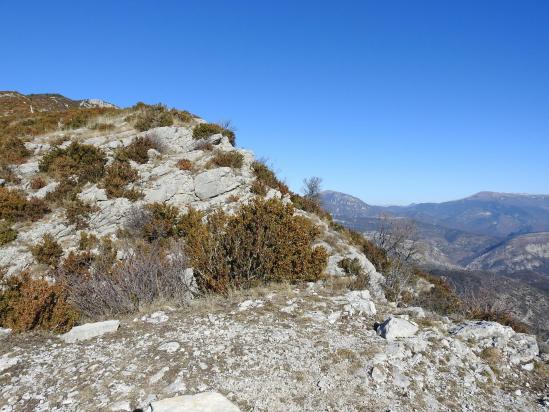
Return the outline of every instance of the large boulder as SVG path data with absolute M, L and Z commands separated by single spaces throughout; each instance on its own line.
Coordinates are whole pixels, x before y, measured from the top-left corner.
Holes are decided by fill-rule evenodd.
M 240 183 L 229 167 L 221 167 L 203 172 L 197 175 L 194 179 L 195 194 L 202 200 L 206 200 L 230 191 L 238 187 Z
M 67 343 L 73 343 L 77 341 L 85 340 L 104 335 L 105 334 L 115 332 L 119 328 L 120 322 L 117 320 L 110 320 L 106 321 L 86 324 L 80 326 L 74 327 L 68 332 L 59 337 Z
M 402 318 L 396 317 L 390 317 L 377 327 L 376 331 L 378 335 L 388 340 L 393 340 L 396 338 L 412 337 L 418 330 L 418 326 L 416 324 Z
M 240 412 L 239 408 L 222 395 L 216 392 L 205 392 L 194 395 L 186 395 L 169 398 L 153 402 L 149 405 L 148 412 Z

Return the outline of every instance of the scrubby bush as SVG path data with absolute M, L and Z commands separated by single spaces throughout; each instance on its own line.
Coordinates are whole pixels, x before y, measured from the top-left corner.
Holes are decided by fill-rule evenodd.
M 38 175 L 39 176 L 35 176 L 30 182 L 30 185 L 31 189 L 36 190 L 38 190 L 46 186 L 46 182 L 44 178 L 43 177 Z
M 134 123 L 135 128 L 140 131 L 145 131 L 153 128 L 173 125 L 174 121 L 172 113 L 168 110 L 166 106 L 161 104 L 151 105 L 147 105 L 143 103 L 138 103 L 132 108 L 136 111 L 131 119 Z
M 244 156 L 240 153 L 236 151 L 231 151 L 227 152 L 221 151 L 216 151 L 212 159 L 207 162 L 206 166 L 207 168 L 224 167 L 230 167 L 236 169 L 240 169 L 243 164 Z
M 196 150 L 208 151 L 212 151 L 214 147 L 213 144 L 212 144 L 208 142 L 199 142 L 195 147 Z
M 451 284 L 446 280 L 430 274 L 416 268 L 414 271 L 414 279 L 420 279 L 428 282 L 433 286 L 426 290 L 422 291 L 410 299 L 408 303 L 416 306 L 420 306 L 432 311 L 445 315 L 463 312 L 464 307 L 462 301 L 455 291 Z
M 328 221 L 332 219 L 330 214 L 323 209 L 318 202 L 313 199 L 308 198 L 291 192 L 290 198 L 291 197 L 292 202 L 296 208 L 303 210 L 307 212 L 315 214 L 321 218 L 328 220 Z
M 32 254 L 37 262 L 42 264 L 46 264 L 52 266 L 56 266 L 60 259 L 63 254 L 63 249 L 55 240 L 49 233 L 43 236 L 42 242 L 37 244 L 31 248 Z
M 99 241 L 99 239 L 93 234 L 92 234 L 82 231 L 81 233 L 80 231 L 79 249 L 82 251 L 88 251 L 92 249 L 98 245 Z
M 62 206 L 67 202 L 69 202 L 77 200 L 77 196 L 81 190 L 83 185 L 78 183 L 77 179 L 74 177 L 68 177 L 60 180 L 54 190 L 47 193 L 44 199 L 50 204 Z
M 105 154 L 98 148 L 92 145 L 81 144 L 77 142 L 72 142 L 68 147 L 64 148 L 56 147 L 48 153 L 44 155 L 39 164 L 39 170 L 60 179 L 66 179 L 72 176 L 76 176 L 78 183 L 97 182 L 103 175 L 106 162 Z
M 6 221 L 0 221 L 0 246 L 2 246 L 10 242 L 11 242 L 17 238 L 17 231 L 12 228 Z
M 27 199 L 23 193 L 17 190 L 0 187 L 0 219 L 4 219 L 10 221 L 23 221 L 27 220 L 34 221 L 38 220 L 51 210 L 49 209 L 43 200 L 36 198 Z
M 106 172 L 102 184 L 106 191 L 108 198 L 117 198 L 124 197 L 133 201 L 137 200 L 143 196 L 142 192 L 135 189 L 130 189 L 126 188 L 127 185 L 137 181 L 139 177 L 138 171 L 131 167 L 132 166 L 128 163 L 120 161 L 115 161 L 106 168 Z
M 229 139 L 229 141 L 234 147 L 236 138 L 234 131 L 222 125 L 211 123 L 202 123 L 193 128 L 193 139 L 204 139 L 209 137 L 215 134 L 221 134 Z
M 129 145 L 118 150 L 116 154 L 116 159 L 120 161 L 127 161 L 132 160 L 138 163 L 142 164 L 147 163 L 149 159 L 148 152 L 151 148 L 162 152 L 159 142 L 152 136 L 147 136 L 143 137 L 136 137 Z
M 73 255 L 59 270 L 57 276 L 70 290 L 71 301 L 85 316 L 94 317 L 135 312 L 155 302 L 168 302 L 174 305 L 181 305 L 187 303 L 192 294 L 193 283 L 192 278 L 186 274 L 187 262 L 181 245 L 174 242 L 163 248 L 159 243 L 136 242 L 124 251 L 125 259 L 112 265 L 108 270 L 96 267 L 99 254 L 94 256 L 88 252 Z
M 0 274 L 0 326 L 18 331 L 25 331 L 35 329 L 51 330 L 55 332 L 65 332 L 75 325 L 79 317 L 78 313 L 68 302 L 68 292 L 63 283 L 59 282 L 52 284 L 43 279 L 33 279 L 27 273 L 16 276 L 6 277 Z
M 186 159 L 182 159 L 177 162 L 177 166 L 180 170 L 191 171 L 193 170 L 193 164 L 190 160 Z
M 312 281 L 320 279 L 327 262 L 327 253 L 323 247 L 312 248 L 312 243 L 319 233 L 318 228 L 306 218 L 294 215 L 294 208 L 275 199 L 266 201 L 258 198 L 249 204 L 243 205 L 236 215 L 228 216 L 220 211 L 208 216 L 206 224 L 194 218 L 190 230 L 182 230 L 182 235 L 186 242 L 187 252 L 202 290 L 224 293 L 231 288 L 248 287 L 270 281 Z
M 354 277 L 348 287 L 352 290 L 363 290 L 369 288 L 369 274 L 365 271 L 357 257 L 352 259 L 347 257 L 342 259 L 338 262 L 338 266 L 342 268 L 346 275 Z
M 351 229 L 349 229 L 336 222 L 330 221 L 330 227 L 334 230 L 341 234 L 352 244 L 358 247 L 358 248 L 368 259 L 375 267 L 377 271 L 384 273 L 390 266 L 390 261 L 385 251 L 366 238 L 360 233 Z
M 77 198 L 73 200 L 67 201 L 65 204 L 65 216 L 68 222 L 76 226 L 76 229 L 85 229 L 88 225 L 87 220 L 92 213 L 98 209 L 97 208 Z
M 178 236 L 180 231 L 179 227 L 180 217 L 178 208 L 164 203 L 154 203 L 145 205 L 143 208 L 135 208 L 130 215 L 125 226 L 131 237 L 139 237 L 150 242 Z
M 252 185 L 252 192 L 262 196 L 266 195 L 268 188 L 278 189 L 283 195 L 290 193 L 288 187 L 277 178 L 274 172 L 269 169 L 263 162 L 258 161 L 254 161 L 251 166 L 253 172 L 256 178 L 256 179 Z
M 30 154 L 28 150 L 25 146 L 22 140 L 17 137 L 13 136 L 0 136 L 0 164 L 8 165 L 11 164 L 19 164 L 23 162 L 27 159 Z

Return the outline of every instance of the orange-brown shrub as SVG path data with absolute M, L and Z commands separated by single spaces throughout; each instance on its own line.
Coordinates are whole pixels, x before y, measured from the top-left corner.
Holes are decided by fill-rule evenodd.
M 190 160 L 186 159 L 182 159 L 177 162 L 177 166 L 180 170 L 184 170 L 189 171 L 193 170 L 193 164 Z
M 10 221 L 23 221 L 27 220 L 34 221 L 38 220 L 51 210 L 49 209 L 43 200 L 36 198 L 27 199 L 23 193 L 17 190 L 0 187 L 0 219 L 4 219 Z
M 233 288 L 248 287 L 270 281 L 313 281 L 321 278 L 327 262 L 327 253 L 323 247 L 312 248 L 312 243 L 320 231 L 307 219 L 300 216 L 294 216 L 294 208 L 275 199 L 267 201 L 257 198 L 250 203 L 242 206 L 237 215 L 229 216 L 220 211 L 208 216 L 206 224 L 199 219 L 195 211 L 187 230 L 183 229 L 181 233 L 186 242 L 187 252 L 195 272 L 199 286 L 202 290 L 224 293 Z
M 0 163 L 7 165 L 10 164 L 18 164 L 24 162 L 25 160 L 31 154 L 25 146 L 22 140 L 17 137 L 13 136 L 2 136 L 0 139 Z
M 277 178 L 274 172 L 269 169 L 264 163 L 258 161 L 254 161 L 251 166 L 253 171 L 256 178 L 253 184 L 252 191 L 257 194 L 264 196 L 267 192 L 267 187 L 277 189 L 284 195 L 289 193 L 288 187 Z
M 61 247 L 49 233 L 43 236 L 42 242 L 34 245 L 31 249 L 32 254 L 38 263 L 46 264 L 52 266 L 56 266 L 60 259 L 63 254 L 63 250 Z
M 35 329 L 42 329 L 57 332 L 65 332 L 75 325 L 80 315 L 68 302 L 68 293 L 63 283 L 50 284 L 44 279 L 33 279 L 26 273 L 16 276 L 6 277 L 0 273 L 0 326 L 13 329 L 15 331 L 25 331 Z
M 46 186 L 46 182 L 44 178 L 41 176 L 36 176 L 30 181 L 30 185 L 31 189 L 36 190 L 38 190 Z
M 102 183 L 102 185 L 105 189 L 108 197 L 113 198 L 124 197 L 130 200 L 134 201 L 142 197 L 143 195 L 140 191 L 133 189 L 127 189 L 125 186 L 138 180 L 139 174 L 128 162 L 116 161 L 106 168 L 106 173 Z

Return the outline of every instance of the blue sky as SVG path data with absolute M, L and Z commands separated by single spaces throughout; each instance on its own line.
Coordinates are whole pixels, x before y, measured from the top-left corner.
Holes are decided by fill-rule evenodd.
M 269 160 L 295 191 L 300 189 L 302 178 L 314 175 L 324 178 L 324 187 L 353 194 L 372 204 L 403 204 L 412 202 L 453 200 L 483 190 L 549 194 L 549 2 L 544 0 L 504 1 L 300 1 L 34 1 L 0 1 L 2 60 L 0 64 L 0 89 L 29 93 L 58 92 L 72 98 L 98 97 L 125 107 L 141 100 L 189 110 L 211 121 L 231 119 L 238 130 L 238 144 Z

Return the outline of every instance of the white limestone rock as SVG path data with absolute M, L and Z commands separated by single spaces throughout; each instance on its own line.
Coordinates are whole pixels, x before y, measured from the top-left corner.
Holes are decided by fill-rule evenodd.
M 230 191 L 238 187 L 240 183 L 233 173 L 231 168 L 227 167 L 223 167 L 205 171 L 197 175 L 194 179 L 195 192 L 199 199 L 206 200 Z
M 473 339 L 479 341 L 479 340 L 496 338 L 500 337 L 508 339 L 515 334 L 512 328 L 507 326 L 504 326 L 496 322 L 486 321 L 467 321 L 458 325 L 450 331 L 451 334 L 464 340 Z
M 80 326 L 73 327 L 70 331 L 60 336 L 63 341 L 67 343 L 73 343 L 79 341 L 85 340 L 104 335 L 104 334 L 116 332 L 118 330 L 120 323 L 118 320 L 109 320 L 105 321 L 85 324 Z
M 344 306 L 344 310 L 351 315 L 355 313 L 369 315 L 369 316 L 374 315 L 377 313 L 375 305 L 371 298 L 370 294 L 368 290 L 364 290 L 360 291 L 351 291 L 345 294 L 348 304 Z
M 5 338 L 11 334 L 12 330 L 8 328 L 1 328 L 0 326 L 0 339 L 1 339 Z
M 108 199 L 105 189 L 99 188 L 95 184 L 86 186 L 78 195 L 78 198 L 84 202 L 98 202 L 107 201 Z
M 152 402 L 149 404 L 148 412 L 240 412 L 239 408 L 222 395 L 216 392 L 204 392 L 194 395 L 184 395 Z
M 20 361 L 19 357 L 11 357 L 7 354 L 0 357 L 0 372 L 2 372 L 7 369 L 15 365 Z
M 377 327 L 376 331 L 378 335 L 388 340 L 393 340 L 397 338 L 404 338 L 413 336 L 418 330 L 418 326 L 414 323 L 404 319 L 397 317 L 390 317 L 380 325 Z

